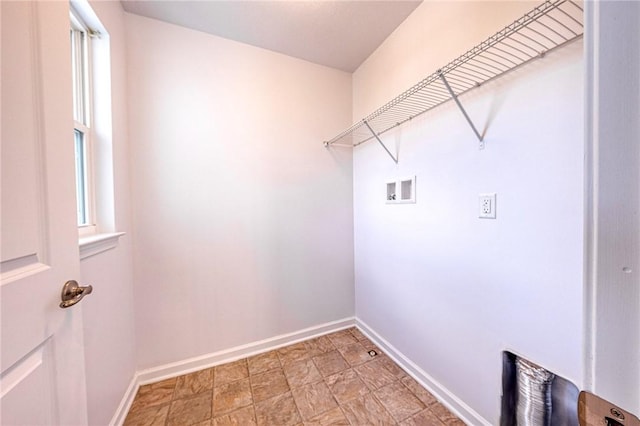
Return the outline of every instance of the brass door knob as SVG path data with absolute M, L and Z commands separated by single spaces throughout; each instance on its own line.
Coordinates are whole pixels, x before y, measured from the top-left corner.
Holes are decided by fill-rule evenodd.
M 62 290 L 61 297 L 62 302 L 58 305 L 62 308 L 67 308 L 72 306 L 79 302 L 84 296 L 92 293 L 92 285 L 85 286 L 81 286 L 74 280 L 70 280 L 65 283 Z

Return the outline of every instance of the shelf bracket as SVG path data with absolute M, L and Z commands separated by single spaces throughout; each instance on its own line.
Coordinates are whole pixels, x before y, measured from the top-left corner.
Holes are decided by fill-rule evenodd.
M 446 88 L 457 105 L 470 126 L 476 135 L 479 141 L 479 149 L 484 149 L 485 145 L 484 144 L 483 137 L 478 131 L 463 107 L 457 96 L 449 84 L 441 70 L 438 70 L 439 77 L 440 77 Z
M 366 120 L 363 120 L 363 122 L 370 131 L 375 138 L 380 144 L 391 158 L 392 158 L 395 163 L 398 164 L 398 159 L 395 157 L 393 155 L 381 140 Z
M 344 144 L 336 143 L 331 143 L 326 141 L 324 142 L 323 143 L 324 147 L 327 148 L 334 146 L 340 147 L 353 148 L 353 145 Z

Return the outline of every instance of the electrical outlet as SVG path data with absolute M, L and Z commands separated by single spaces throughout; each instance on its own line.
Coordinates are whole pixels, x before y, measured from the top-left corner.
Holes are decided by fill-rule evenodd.
M 479 194 L 479 218 L 485 218 L 496 219 L 496 193 L 486 193 L 484 194 Z

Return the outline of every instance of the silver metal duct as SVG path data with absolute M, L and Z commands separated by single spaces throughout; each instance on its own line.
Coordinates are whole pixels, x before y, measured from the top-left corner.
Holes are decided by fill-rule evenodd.
M 517 390 L 518 394 L 516 411 L 517 423 L 518 426 L 551 426 L 552 410 L 552 394 L 551 389 L 555 375 L 547 370 L 522 358 L 517 357 L 516 362 Z

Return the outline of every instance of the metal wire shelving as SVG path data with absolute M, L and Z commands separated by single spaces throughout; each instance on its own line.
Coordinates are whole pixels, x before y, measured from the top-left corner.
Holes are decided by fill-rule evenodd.
M 542 57 L 548 52 L 582 37 L 584 31 L 583 16 L 583 7 L 579 1 L 569 0 L 548 0 L 424 79 L 333 138 L 324 142 L 325 147 L 336 146 L 354 147 L 373 139 L 377 140 L 391 158 L 397 163 L 397 159 L 382 142 L 380 135 L 450 100 L 454 100 L 474 132 L 480 143 L 480 149 L 484 148 L 483 136 L 478 131 L 459 100 L 459 96 L 534 59 Z

